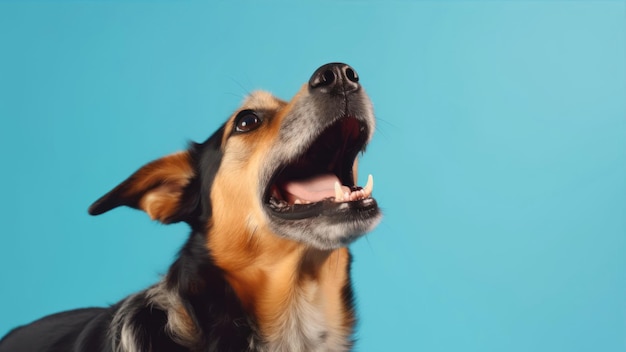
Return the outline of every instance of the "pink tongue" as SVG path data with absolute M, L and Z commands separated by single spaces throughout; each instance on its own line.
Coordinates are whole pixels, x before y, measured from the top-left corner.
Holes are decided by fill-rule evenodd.
M 323 200 L 323 199 L 335 196 L 334 185 L 340 180 L 333 174 L 323 174 L 307 179 L 296 181 L 292 181 L 288 182 L 283 185 L 284 195 L 287 199 L 285 199 L 287 202 L 293 204 L 296 199 L 303 201 L 315 202 Z M 349 191 L 349 187 L 341 186 L 344 192 Z

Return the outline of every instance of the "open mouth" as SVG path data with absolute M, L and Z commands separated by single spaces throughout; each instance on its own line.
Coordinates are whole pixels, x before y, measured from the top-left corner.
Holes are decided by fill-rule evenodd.
M 373 188 L 373 177 L 369 176 L 366 185 L 362 187 L 355 185 L 353 167 L 358 153 L 364 151 L 368 136 L 367 126 L 355 118 L 349 116 L 340 119 L 324 130 L 309 147 L 306 151 L 292 162 L 281 166 L 272 177 L 265 192 L 264 199 L 266 206 L 273 214 L 286 219 L 302 219 L 329 212 L 346 205 L 351 209 L 368 208 L 377 205 L 371 196 Z

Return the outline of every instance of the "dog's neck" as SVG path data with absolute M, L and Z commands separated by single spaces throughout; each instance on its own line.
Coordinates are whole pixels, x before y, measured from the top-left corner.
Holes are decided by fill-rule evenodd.
M 268 350 L 278 351 L 307 350 L 343 351 L 349 349 L 354 319 L 350 300 L 350 291 L 349 273 L 350 255 L 347 248 L 342 248 L 331 251 L 324 251 L 308 248 L 303 245 L 279 238 L 272 234 L 268 238 L 256 232 L 255 237 L 265 239 L 245 246 L 233 245 L 233 241 L 217 243 L 211 243 L 211 247 L 222 246 L 216 252 L 221 254 L 215 261 L 225 272 L 226 279 L 235 291 L 247 312 L 254 316 L 261 333 L 268 345 Z

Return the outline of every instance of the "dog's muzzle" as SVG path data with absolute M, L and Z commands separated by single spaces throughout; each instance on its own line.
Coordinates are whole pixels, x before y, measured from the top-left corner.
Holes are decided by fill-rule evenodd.
M 372 198 L 373 180 L 370 174 L 366 186 L 357 186 L 354 173 L 357 155 L 364 150 L 372 135 L 375 123 L 371 102 L 362 88 L 356 71 L 345 63 L 331 63 L 318 68 L 311 77 L 305 91 L 301 93 L 283 120 L 277 142 L 270 153 L 277 156 L 268 166 L 268 176 L 263 198 L 272 229 L 279 235 L 308 243 L 323 249 L 335 248 L 346 245 L 373 228 L 381 217 L 376 201 Z

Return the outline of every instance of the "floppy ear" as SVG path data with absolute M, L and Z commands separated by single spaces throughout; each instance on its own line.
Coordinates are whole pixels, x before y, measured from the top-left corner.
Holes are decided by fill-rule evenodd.
M 170 223 L 183 220 L 180 216 L 179 211 L 183 205 L 183 196 L 186 188 L 196 175 L 192 159 L 188 150 L 169 155 L 149 163 L 142 167 L 119 185 L 92 204 L 88 210 L 91 215 L 99 215 L 121 205 L 143 210 L 154 220 L 158 220 L 164 223 Z

